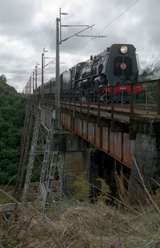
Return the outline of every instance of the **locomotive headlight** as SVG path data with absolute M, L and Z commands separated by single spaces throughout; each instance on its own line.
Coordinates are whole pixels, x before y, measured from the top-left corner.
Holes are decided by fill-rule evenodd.
M 120 51 L 123 55 L 124 54 L 128 53 L 128 47 L 126 46 L 121 46 Z

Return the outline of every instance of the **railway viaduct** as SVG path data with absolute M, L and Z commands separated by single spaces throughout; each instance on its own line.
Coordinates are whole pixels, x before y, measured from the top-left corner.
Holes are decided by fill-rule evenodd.
M 145 90 L 143 100 L 135 99 L 134 94 L 130 94 L 130 99 L 129 104 L 123 103 L 116 103 L 113 101 L 109 103 L 92 103 L 88 101 L 82 102 L 67 101 L 61 98 L 61 108 L 60 110 L 61 128 L 57 130 L 56 125 L 54 98 L 53 94 L 42 94 L 36 93 L 26 96 L 27 100 L 25 122 L 22 139 L 21 158 L 18 171 L 17 186 L 17 191 L 19 195 L 23 190 L 23 195 L 24 201 L 28 196 L 31 179 L 33 171 L 37 168 L 40 172 L 40 197 L 45 207 L 46 202 L 62 198 L 64 194 L 72 191 L 72 184 L 76 177 L 82 175 L 86 177 L 91 185 L 95 183 L 96 177 L 101 177 L 105 179 L 107 183 L 111 185 L 116 171 L 119 175 L 123 174 L 127 179 L 130 174 L 129 186 L 129 190 L 135 190 L 134 182 L 142 174 L 146 185 L 159 175 L 160 169 L 159 161 L 160 157 L 160 80 L 156 80 L 142 83 Z

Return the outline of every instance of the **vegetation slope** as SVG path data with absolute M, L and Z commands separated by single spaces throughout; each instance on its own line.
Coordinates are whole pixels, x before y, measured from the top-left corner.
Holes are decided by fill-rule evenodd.
M 7 84 L 6 76 L 2 75 L 0 77 L 0 184 L 12 183 L 15 182 L 18 160 L 19 162 L 20 149 L 20 145 L 21 129 L 23 125 L 24 113 L 24 100 L 21 95 L 17 93 L 15 89 Z

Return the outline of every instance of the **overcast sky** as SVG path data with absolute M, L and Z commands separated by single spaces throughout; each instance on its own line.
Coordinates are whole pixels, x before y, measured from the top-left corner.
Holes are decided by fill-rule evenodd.
M 101 34 L 108 36 L 104 39 L 74 38 L 64 43 L 61 47 L 61 54 L 62 70 L 68 68 L 76 63 L 86 59 L 92 54 L 100 52 L 113 43 L 131 43 L 135 45 L 142 66 L 145 64 L 158 62 L 160 54 L 160 33 L 159 29 L 160 21 L 160 1 L 158 0 L 100 0 L 60 0 L 56 1 L 52 0 L 1 0 L 0 13 L 0 74 L 6 74 L 9 84 L 21 91 L 30 76 L 36 63 L 40 63 L 41 53 L 44 47 L 49 50 L 47 56 L 55 57 L 55 19 L 58 13 L 60 7 L 70 15 L 63 17 L 63 24 L 97 24 L 94 28 L 87 33 L 92 35 Z M 46 72 L 45 77 L 48 78 L 50 73 L 54 74 L 55 70 L 55 66 L 53 62 Z M 69 30 L 65 29 L 62 36 L 65 37 L 75 30 Z

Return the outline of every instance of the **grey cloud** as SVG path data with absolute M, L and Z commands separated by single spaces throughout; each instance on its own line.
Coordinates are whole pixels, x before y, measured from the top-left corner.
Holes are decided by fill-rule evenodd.
M 37 10 L 38 4 L 38 0 L 33 0 L 35 1 L 29 0 L 25 1 L 21 0 L 15 0 L 13 1 L 9 0 L 5 0 L 1 5 L 0 12 L 0 23 L 4 25 L 2 26 L 10 26 L 14 28 L 16 28 L 18 24 L 18 26 L 24 26 L 29 24 L 34 15 Z
M 158 59 L 158 55 L 160 54 L 160 38 L 159 27 L 160 19 L 159 14 L 160 4 L 160 0 L 141 0 L 137 1 L 137 4 L 116 20 L 112 25 L 108 27 L 109 23 L 123 12 L 131 4 L 135 2 L 131 0 L 117 0 L 111 1 L 103 0 L 99 1 L 95 0 L 82 1 L 75 1 L 69 0 L 64 2 L 63 9 L 71 14 L 63 18 L 63 22 L 66 24 L 96 24 L 96 28 L 86 33 L 91 34 L 105 34 L 107 35 L 106 39 L 94 39 L 74 38 L 64 43 L 61 49 L 61 56 L 63 61 L 64 57 L 66 64 L 76 63 L 92 54 L 96 54 L 104 49 L 113 43 L 133 43 L 137 48 L 141 61 L 146 61 L 147 57 L 151 60 Z M 33 51 L 27 56 L 22 53 L 19 54 L 14 51 L 4 51 L 3 47 L 1 48 L 0 55 L 4 60 L 0 63 L 1 71 L 7 73 L 9 77 L 9 82 L 15 85 L 22 85 L 21 82 L 27 80 L 28 74 L 32 69 L 37 60 L 40 61 L 40 54 L 43 47 L 49 48 L 51 54 L 55 57 L 55 27 L 54 18 L 50 21 L 52 16 L 48 17 L 48 22 L 43 22 L 38 25 L 34 25 L 33 21 L 36 15 L 41 11 L 42 11 L 39 0 L 13 0 L 6 0 L 2 5 L 0 12 L 0 37 L 3 35 L 12 40 L 20 40 L 29 51 L 30 47 Z M 65 29 L 63 33 L 65 38 L 66 37 L 76 30 Z

